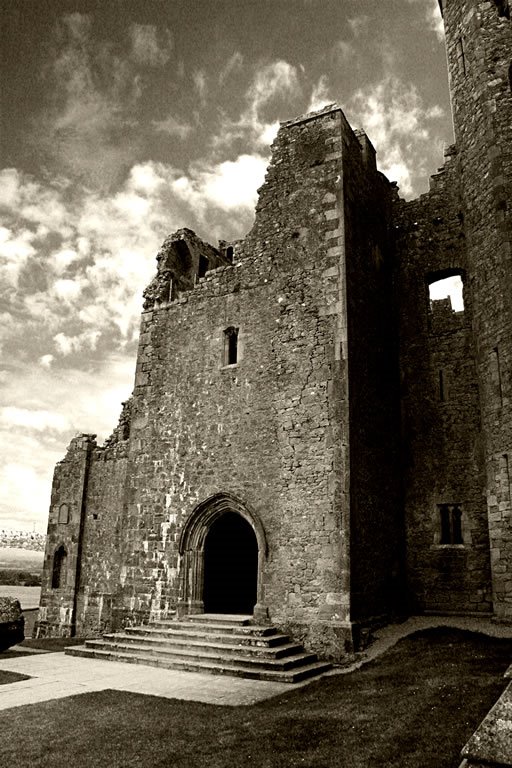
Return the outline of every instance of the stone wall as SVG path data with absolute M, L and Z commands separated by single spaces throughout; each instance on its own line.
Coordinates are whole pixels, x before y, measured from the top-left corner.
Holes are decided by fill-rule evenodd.
M 338 393 L 346 384 L 336 342 L 341 324 L 339 261 L 343 250 L 338 243 L 339 153 L 332 150 L 332 140 L 342 132 L 339 110 L 311 120 L 290 124 L 281 130 L 260 196 L 255 226 L 245 242 L 237 247 L 235 263 L 210 272 L 177 301 L 143 314 L 133 407 L 130 476 L 133 493 L 123 528 L 138 559 L 127 571 L 127 587 L 152 615 L 178 603 L 179 589 L 177 542 L 181 528 L 199 502 L 221 492 L 238 497 L 261 521 L 268 541 L 268 555 L 264 564 L 262 599 L 272 621 L 293 629 L 310 643 L 331 645 L 330 652 L 350 641 L 349 620 L 348 558 L 343 549 L 346 535 L 340 522 L 349 515 L 343 494 L 348 466 L 338 438 L 344 423 Z M 224 329 L 238 328 L 238 361 L 229 366 L 224 359 Z M 155 572 L 162 575 L 160 587 L 155 591 Z
M 512 514 L 511 495 L 512 431 L 512 229 L 511 221 L 512 199 L 512 88 L 509 75 L 512 58 L 512 22 L 503 10 L 504 4 L 491 1 L 447 0 L 443 3 L 455 134 L 460 160 L 460 181 L 467 242 L 468 271 L 473 305 L 473 321 L 478 350 L 477 367 L 481 402 L 492 569 L 494 609 L 497 617 L 512 619 Z
M 376 168 L 374 149 L 364 133 L 353 131 L 336 105 L 281 125 L 259 199 L 253 228 L 244 240 L 220 243 L 218 251 L 185 228 L 167 238 L 157 256 L 157 273 L 145 290 L 134 390 L 110 439 L 99 449 L 91 436 L 75 437 L 54 476 L 38 634 L 95 633 L 152 618 L 203 609 L 203 511 L 235 508 L 252 526 L 259 544 L 257 619 L 275 623 L 324 656 L 337 659 L 354 646 L 354 625 L 383 619 L 405 609 L 486 613 L 492 609 L 501 620 L 512 617 L 511 455 L 512 451 L 512 262 L 510 216 L 512 152 L 511 25 L 503 2 L 447 0 L 442 5 L 445 17 L 456 139 L 428 194 L 406 204 Z M 464 280 L 464 312 L 454 312 L 448 301 L 429 302 L 428 286 L 434 279 L 457 274 Z
M 395 266 L 391 221 L 392 185 L 376 171 L 375 150 L 363 132 L 347 133 L 343 167 L 346 265 L 347 329 L 349 389 L 350 503 L 351 617 L 358 622 L 380 619 L 401 610 L 403 591 L 403 518 L 400 491 L 398 442 L 399 438 L 398 357 L 396 310 L 393 293 L 393 281 Z
M 354 134 L 338 107 L 285 124 L 279 133 L 258 205 L 255 224 L 245 241 L 236 243 L 233 262 L 185 229 L 167 239 L 158 256 L 158 273 L 146 291 L 133 398 L 125 405 L 119 425 L 102 449 L 91 444 L 83 517 L 74 550 L 81 552 L 80 584 L 72 613 L 82 634 L 166 615 L 182 605 L 187 587 L 179 545 L 184 526 L 200 503 L 223 494 L 238 501 L 262 527 L 266 543 L 262 559 L 258 601 L 260 613 L 325 655 L 337 658 L 352 647 L 352 621 L 389 612 L 399 532 L 394 440 L 381 441 L 374 433 L 393 429 L 393 376 L 377 375 L 383 359 L 390 371 L 394 348 L 389 241 L 389 185 L 376 170 L 374 152 L 364 134 Z M 77 477 L 74 442 L 58 471 L 55 504 L 70 495 L 66 478 Z M 45 584 L 42 621 L 51 621 L 59 594 Z M 226 361 L 225 330 L 238 329 L 237 363 Z M 207 254 L 213 269 L 198 278 L 195 254 Z M 64 533 L 50 528 L 51 550 Z M 349 411 L 349 380 L 354 392 L 354 407 Z M 350 433 L 354 431 L 354 458 L 350 457 Z M 384 504 L 376 501 L 383 488 L 388 495 Z M 381 536 L 384 525 L 391 534 L 385 542 Z
M 458 156 L 453 148 L 448 151 L 446 165 L 432 180 L 430 192 L 413 202 L 398 201 L 395 207 L 396 244 L 400 268 L 397 276 L 400 319 L 400 357 L 402 400 L 402 450 L 409 602 L 412 610 L 487 612 L 491 610 L 488 527 L 484 492 L 485 478 L 480 423 L 480 404 L 477 381 L 475 340 L 472 332 L 473 312 L 472 282 L 468 271 L 464 222 L 458 185 Z M 429 282 L 458 273 L 464 282 L 464 311 L 454 312 L 449 299 L 430 302 Z M 442 514 L 452 515 L 455 506 L 461 512 L 462 537 L 445 543 L 442 537 Z
M 114 603 L 123 587 L 123 566 L 126 553 L 123 544 L 122 518 L 124 507 L 127 461 L 127 439 L 104 448 L 97 448 L 92 452 L 87 487 L 86 502 L 83 519 L 80 583 L 77 598 L 77 624 L 81 635 L 97 634 L 118 626 Z
M 53 636 L 72 636 L 76 629 L 76 602 L 80 577 L 82 529 L 90 456 L 95 446 L 94 436 L 80 435 L 72 440 L 64 460 L 56 465 L 53 480 L 41 590 L 41 598 L 38 620 L 35 627 L 36 637 Z

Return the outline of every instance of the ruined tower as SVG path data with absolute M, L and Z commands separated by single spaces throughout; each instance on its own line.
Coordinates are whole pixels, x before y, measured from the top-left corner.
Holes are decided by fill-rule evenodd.
M 377 171 L 374 148 L 364 132 L 353 130 L 336 104 L 282 124 L 275 142 L 252 229 L 244 240 L 212 247 L 185 228 L 166 239 L 157 257 L 157 273 L 145 291 L 134 390 L 111 437 L 100 447 L 89 434 L 74 439 L 54 474 L 38 631 L 40 635 L 92 634 L 159 617 L 205 612 L 250 614 L 259 622 L 272 622 L 327 658 L 338 659 L 356 646 L 362 628 L 406 611 L 475 613 L 505 620 L 512 618 L 511 449 L 512 262 L 510 217 L 512 149 L 511 26 L 507 1 L 447 0 L 443 3 L 456 139 L 427 193 L 411 203 L 400 199 L 395 185 Z M 431 286 L 449 277 L 460 281 L 464 307 L 430 298 Z
M 441 5 L 445 27 L 453 117 L 458 160 L 459 183 L 464 223 L 469 279 L 473 303 L 473 327 L 476 341 L 478 382 L 485 467 L 494 613 L 499 618 L 512 620 L 512 517 L 511 494 L 512 472 L 512 26 L 509 0 L 442 0 Z

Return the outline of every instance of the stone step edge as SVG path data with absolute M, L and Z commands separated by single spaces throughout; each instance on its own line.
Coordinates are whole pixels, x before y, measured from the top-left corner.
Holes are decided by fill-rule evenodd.
M 216 623 L 231 624 L 239 626 L 241 625 L 245 626 L 250 625 L 253 620 L 252 614 L 215 614 L 203 613 L 201 614 L 190 614 L 183 616 L 181 620 L 184 621 L 193 623 L 198 622 L 202 622 L 214 624 Z
M 95 647 L 100 644 L 113 645 L 129 645 L 156 651 L 172 650 L 181 648 L 188 649 L 210 649 L 230 654 L 234 653 L 258 655 L 264 658 L 279 658 L 286 655 L 292 655 L 292 651 L 296 653 L 305 652 L 300 644 L 291 642 L 270 647 L 207 642 L 209 643 L 184 641 L 178 642 L 174 639 L 162 638 L 152 638 L 144 636 L 117 634 L 106 634 L 102 638 L 86 640 L 86 647 Z
M 208 643 L 213 642 L 224 643 L 228 644 L 237 643 L 246 647 L 277 647 L 288 642 L 291 642 L 289 636 L 284 634 L 262 635 L 239 634 L 227 633 L 206 633 L 172 629 L 168 630 L 142 626 L 144 627 L 126 627 L 123 632 L 134 637 L 146 638 L 157 637 L 180 640 L 201 640 Z M 109 633 L 107 636 L 120 633 Z M 262 646 L 256 646 L 259 642 Z
M 87 641 L 104 646 L 89 645 L 72 647 L 84 647 L 88 650 L 114 654 L 136 656 L 144 658 L 159 658 L 168 660 L 181 659 L 201 660 L 221 663 L 227 666 L 237 666 L 245 668 L 266 667 L 280 667 L 283 671 L 305 664 L 312 663 L 318 659 L 315 654 L 305 652 L 291 655 L 280 658 L 270 658 L 266 657 L 252 658 L 242 655 L 224 656 L 220 654 L 193 651 L 189 653 L 185 650 L 165 651 L 161 649 L 148 649 L 143 646 L 132 645 L 128 646 L 122 644 L 112 645 L 98 641 Z
M 123 655 L 116 656 L 104 651 L 91 651 L 82 646 L 73 646 L 65 650 L 68 655 L 87 658 L 93 658 L 116 661 L 124 663 L 136 663 L 148 666 L 160 667 L 165 669 L 224 675 L 272 682 L 297 683 L 306 679 L 318 677 L 331 669 L 331 665 L 326 662 L 315 662 L 296 669 L 283 671 L 267 670 L 253 670 L 218 666 L 196 662 L 179 662 L 171 664 L 166 663 L 157 657 L 152 659 L 141 659 L 135 656 Z
M 156 620 L 150 622 L 146 625 L 139 625 L 146 627 L 162 628 L 162 627 L 170 629 L 175 628 L 182 630 L 192 627 L 195 629 L 199 629 L 205 632 L 211 632 L 218 631 L 227 633 L 237 631 L 244 634 L 270 635 L 278 631 L 276 627 L 261 625 L 252 625 L 209 623 L 167 620 Z

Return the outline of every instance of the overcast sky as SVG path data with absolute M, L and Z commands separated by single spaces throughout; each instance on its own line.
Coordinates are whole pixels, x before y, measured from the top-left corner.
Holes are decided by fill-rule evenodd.
M 116 425 L 121 404 L 132 390 L 142 291 L 154 272 L 156 251 L 166 235 L 185 225 L 211 242 L 243 236 L 251 226 L 257 189 L 262 183 L 277 123 L 337 100 L 353 126 L 364 128 L 377 149 L 379 166 L 408 198 L 427 190 L 429 177 L 443 162 L 443 146 L 453 142 L 443 39 L 436 0 L 149 0 L 0 0 L 2 45 L 0 151 L 0 344 L 2 355 L 0 414 L 0 526 L 45 531 L 54 465 L 76 432 L 94 432 L 102 442 Z

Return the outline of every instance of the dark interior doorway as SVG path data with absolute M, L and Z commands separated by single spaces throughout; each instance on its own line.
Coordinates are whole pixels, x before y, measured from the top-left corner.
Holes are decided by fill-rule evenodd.
M 252 614 L 257 598 L 258 547 L 255 534 L 251 526 L 241 515 L 231 512 L 226 512 L 213 523 L 206 537 L 204 549 L 204 586 L 203 597 L 205 613 Z

